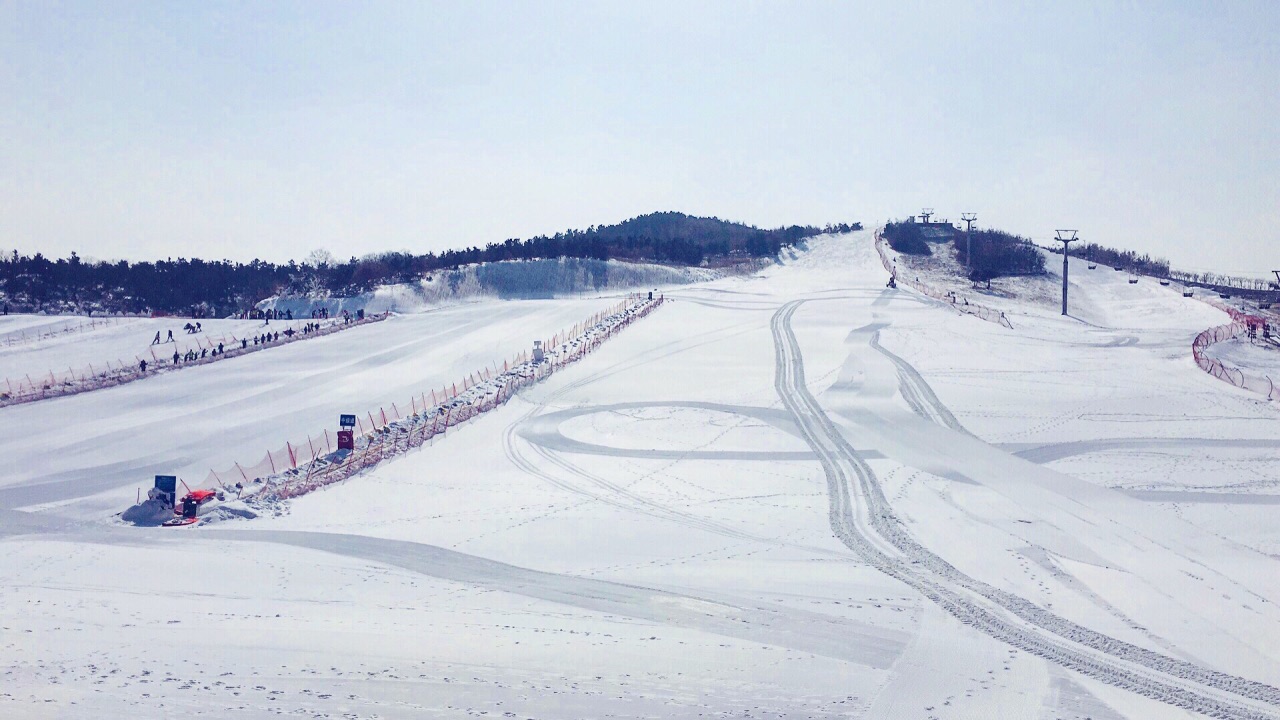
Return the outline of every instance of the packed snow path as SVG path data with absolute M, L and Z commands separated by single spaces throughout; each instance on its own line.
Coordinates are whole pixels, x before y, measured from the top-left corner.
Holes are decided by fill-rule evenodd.
M 1162 701 L 1215 717 L 1280 718 L 1280 689 L 1227 675 L 1149 651 L 1069 622 L 1018 597 L 972 579 L 914 541 L 895 516 L 871 470 L 827 416 L 805 385 L 802 353 L 790 326 L 791 317 L 803 301 L 794 301 L 780 308 L 771 320 L 777 356 L 776 390 L 825 470 L 830 496 L 832 529 L 847 546 L 870 564 L 921 592 L 964 623 L 1023 650 L 1052 660 L 1067 668 Z M 928 415 L 947 418 L 950 414 L 939 407 Z

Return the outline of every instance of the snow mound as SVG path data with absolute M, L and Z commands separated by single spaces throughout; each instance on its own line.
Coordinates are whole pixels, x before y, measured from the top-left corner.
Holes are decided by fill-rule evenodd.
M 149 499 L 126 509 L 120 516 L 122 521 L 138 526 L 158 526 L 174 517 L 173 508 L 158 500 Z

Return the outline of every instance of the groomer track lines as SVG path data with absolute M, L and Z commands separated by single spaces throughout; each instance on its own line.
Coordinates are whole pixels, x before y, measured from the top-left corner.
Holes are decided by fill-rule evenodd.
M 791 326 L 792 317 L 804 301 L 789 302 L 771 318 L 776 362 L 775 389 L 822 465 L 827 481 L 830 502 L 829 518 L 834 534 L 863 560 L 920 592 L 965 624 L 1013 646 L 1109 684 L 1173 705 L 1213 717 L 1263 719 L 1280 717 L 1280 690 L 1272 686 L 1200 667 L 1194 664 L 1147 650 L 1075 624 L 1018 597 L 971 578 L 916 542 L 908 533 L 885 498 L 873 472 L 828 417 L 805 385 L 803 356 Z

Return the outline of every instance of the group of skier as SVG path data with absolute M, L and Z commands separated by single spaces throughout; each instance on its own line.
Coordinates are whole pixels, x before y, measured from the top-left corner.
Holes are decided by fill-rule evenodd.
M 284 320 L 293 320 L 293 315 L 291 310 L 283 311 L 273 309 L 263 310 L 255 310 L 240 312 L 237 318 L 242 319 L 262 319 L 268 323 L 271 319 Z
M 320 322 L 308 322 L 298 330 L 287 328 L 283 331 L 263 332 L 251 338 L 241 338 L 241 350 L 247 350 L 251 341 L 254 346 L 259 346 L 280 341 L 282 333 L 288 341 L 297 333 L 308 334 L 318 332 L 323 328 Z M 216 358 L 226 353 L 223 343 L 219 342 L 216 348 L 191 349 L 184 353 L 175 350 L 172 357 L 174 367 L 184 362 L 194 362 L 212 357 Z M 292 311 L 267 310 L 241 314 L 264 319 L 266 325 L 271 318 L 292 320 Z M 168 330 L 166 339 L 161 340 L 161 330 L 155 333 L 151 346 L 176 342 L 172 330 Z M 364 319 L 364 312 L 360 309 L 354 316 L 344 309 L 342 316 L 345 325 Z M 200 322 L 184 324 L 184 328 L 190 335 L 204 331 Z M 326 319 L 330 316 L 327 309 L 323 308 L 311 311 L 314 319 Z M 149 363 L 145 360 L 139 360 L 139 368 L 142 373 L 146 373 Z
M 189 334 L 196 334 L 203 331 L 201 322 L 192 323 L 188 322 L 182 328 Z M 161 335 L 161 331 L 157 331 L 151 344 L 152 346 L 162 344 Z M 167 336 L 163 342 L 165 344 L 172 342 L 176 342 L 172 330 L 167 330 Z

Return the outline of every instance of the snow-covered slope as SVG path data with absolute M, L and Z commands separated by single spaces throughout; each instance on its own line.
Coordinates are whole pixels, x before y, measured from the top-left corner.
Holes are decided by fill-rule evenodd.
M 350 297 L 304 296 L 281 296 L 262 301 L 258 307 L 293 311 L 296 316 L 309 316 L 313 309 L 327 308 L 333 316 L 345 309 L 353 313 L 360 309 L 373 313 L 388 312 L 408 313 L 478 299 L 539 299 L 598 294 L 604 292 L 618 293 L 636 289 L 684 285 L 723 277 L 731 271 L 576 258 L 562 258 L 484 263 L 436 273 L 416 283 L 381 286 L 370 292 Z M 759 266 L 752 264 L 739 269 L 738 274 Z
M 666 305 L 577 364 L 415 453 L 290 504 L 287 515 L 186 530 L 140 530 L 111 524 L 110 513 L 133 502 L 134 488 L 162 467 L 196 472 L 355 406 L 369 407 L 482 364 L 606 304 L 603 300 L 488 301 L 390 321 L 302 345 L 79 397 L 2 410 L 16 429 L 2 447 L 16 471 L 0 480 L 0 711 L 20 718 L 49 712 L 66 717 L 209 715 L 616 717 L 1135 718 L 1280 717 L 1280 543 L 1272 522 L 1280 469 L 1277 408 L 1202 373 L 1189 358 L 1190 339 L 1225 316 L 1153 284 L 1131 286 L 1117 273 L 1071 273 L 1081 316 L 1062 318 L 1053 305 L 1005 299 L 1016 330 L 977 320 L 904 290 L 889 290 L 869 233 L 820 238 L 756 276 L 727 278 L 670 292 Z
M 289 327 L 298 332 L 308 320 L 276 321 L 264 324 L 262 320 L 162 318 L 110 318 L 107 323 L 70 332 L 60 332 L 23 342 L 0 346 L 0 391 L 6 377 L 16 382 L 28 375 L 35 380 L 50 373 L 61 374 L 73 369 L 77 375 L 91 366 L 101 370 L 108 362 L 113 367 L 123 364 L 134 365 L 142 358 L 150 362 L 192 349 L 199 350 L 221 342 L 229 345 L 240 338 L 249 338 L 269 331 L 282 333 Z M 9 318 L 16 323 L 32 320 L 44 320 L 37 327 L 75 327 L 90 322 L 89 318 L 12 315 L 0 320 L 0 331 L 7 327 Z M 201 333 L 187 333 L 182 326 L 197 322 L 201 323 Z M 158 331 L 162 342 L 156 346 L 152 344 Z M 174 342 L 167 341 L 170 331 Z

